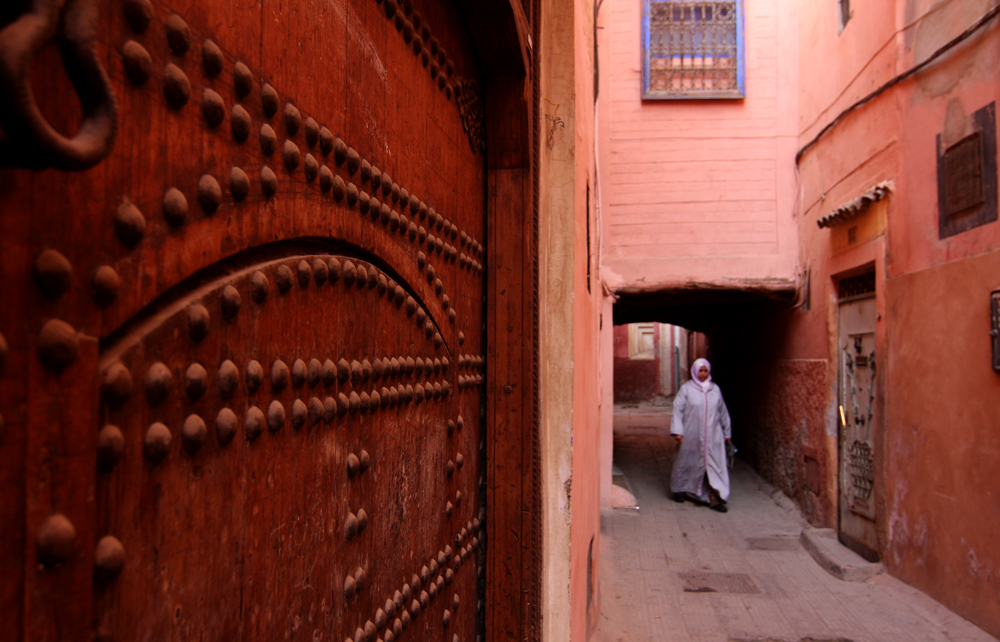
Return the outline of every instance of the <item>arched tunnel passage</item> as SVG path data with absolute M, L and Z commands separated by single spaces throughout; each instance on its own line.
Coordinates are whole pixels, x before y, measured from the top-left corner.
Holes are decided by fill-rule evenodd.
M 836 422 L 831 420 L 831 387 L 836 381 L 836 366 L 827 359 L 792 358 L 793 344 L 802 341 L 802 311 L 808 310 L 808 296 L 802 296 L 794 282 L 771 282 L 750 286 L 689 285 L 681 288 L 652 291 L 619 291 L 613 307 L 617 357 L 621 352 L 628 324 L 653 325 L 660 333 L 675 332 L 664 339 L 673 343 L 673 386 L 660 392 L 668 398 L 660 406 L 670 407 L 671 395 L 691 375 L 687 372 L 696 357 L 705 356 L 712 362 L 712 377 L 722 390 L 732 419 L 733 440 L 740 458 L 764 478 L 799 504 L 805 517 L 815 525 L 832 526 L 836 525 L 836 465 L 837 449 Z M 615 402 L 633 403 L 620 379 L 623 371 L 616 361 L 614 376 Z M 633 381 L 647 384 L 653 377 L 635 373 L 644 366 L 631 364 Z M 683 327 L 682 333 L 667 329 Z

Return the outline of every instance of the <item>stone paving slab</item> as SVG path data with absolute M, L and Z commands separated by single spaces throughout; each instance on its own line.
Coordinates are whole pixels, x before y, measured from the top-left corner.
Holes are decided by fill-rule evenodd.
M 633 424 L 643 428 L 632 432 L 628 412 L 616 414 L 615 463 L 627 478 L 640 509 L 602 511 L 599 595 L 601 610 L 593 641 L 609 642 L 999 642 L 921 592 L 882 572 L 864 581 L 846 582 L 832 576 L 797 542 L 806 524 L 790 499 L 777 492 L 739 460 L 731 472 L 732 488 L 728 513 L 721 514 L 688 502 L 677 504 L 668 497 L 669 474 L 675 447 L 668 433 L 669 414 L 642 408 Z M 748 581 L 758 592 L 747 592 Z M 722 576 L 740 576 L 746 579 L 726 579 Z

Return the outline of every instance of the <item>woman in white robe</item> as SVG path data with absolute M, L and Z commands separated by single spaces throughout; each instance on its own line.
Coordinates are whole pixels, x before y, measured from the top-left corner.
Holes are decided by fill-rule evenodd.
M 692 379 L 684 384 L 675 396 L 672 416 L 671 433 L 680 445 L 673 466 L 671 481 L 671 490 L 676 501 L 682 502 L 687 498 L 693 498 L 720 512 L 727 512 L 726 503 L 730 490 L 726 446 L 731 440 L 731 425 L 728 411 L 718 386 L 711 379 L 709 361 L 697 358 L 691 369 Z

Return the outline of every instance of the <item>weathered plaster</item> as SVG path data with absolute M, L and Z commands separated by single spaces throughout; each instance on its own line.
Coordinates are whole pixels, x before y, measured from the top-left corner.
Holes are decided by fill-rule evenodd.
M 894 321 L 889 332 L 889 378 L 888 416 L 892 428 L 888 436 L 888 478 L 891 488 L 889 507 L 890 529 L 886 561 L 891 571 L 993 633 L 1000 630 L 1000 613 L 996 609 L 996 596 L 1000 594 L 1000 555 L 994 541 L 1000 525 L 1000 493 L 996 489 L 993 461 L 1000 452 L 1000 418 L 995 411 L 1000 393 L 1000 377 L 990 368 L 989 325 L 989 293 L 1000 286 L 1000 250 L 915 271 L 887 281 L 887 313 Z M 932 309 L 925 302 L 934 301 Z
M 599 561 L 600 453 L 599 412 L 600 363 L 598 355 L 601 296 L 599 273 L 587 251 L 593 244 L 588 238 L 589 202 L 597 197 L 587 192 L 594 187 L 594 126 L 592 89 L 593 4 L 568 0 L 545 0 L 542 4 L 540 103 L 542 130 L 540 145 L 540 325 L 541 447 L 544 487 L 544 549 L 542 630 L 543 640 L 585 640 L 598 605 L 599 591 L 595 586 L 588 606 L 588 573 L 588 555 L 592 548 L 594 565 Z
M 572 462 L 572 412 L 573 288 L 566 285 L 573 283 L 573 237 L 575 125 L 573 106 L 573 9 L 571 0 L 545 0 L 541 3 L 540 72 L 540 91 L 543 133 L 539 159 L 539 286 L 540 362 L 539 366 L 540 406 L 540 444 L 543 485 L 543 510 L 542 639 L 546 642 L 571 640 L 570 545 L 570 502 Z M 546 144 L 545 118 L 561 118 L 565 125 L 552 131 L 551 148 Z
M 573 484 L 571 542 L 571 636 L 573 640 L 586 640 L 596 623 L 601 594 L 596 571 L 600 561 L 600 410 L 599 401 L 600 369 L 599 334 L 601 303 L 600 274 L 594 254 L 595 241 L 593 237 L 596 226 L 594 211 L 596 177 L 594 95 L 592 71 L 594 67 L 594 7 L 591 1 L 576 1 L 574 5 L 574 51 L 577 73 L 574 78 L 574 103 L 576 127 L 574 222 L 574 262 L 573 431 Z

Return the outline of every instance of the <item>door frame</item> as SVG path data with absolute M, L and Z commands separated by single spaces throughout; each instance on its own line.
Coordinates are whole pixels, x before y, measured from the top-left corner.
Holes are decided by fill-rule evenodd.
M 493 225 L 487 227 L 487 356 L 485 416 L 487 541 L 485 589 L 485 642 L 541 639 L 542 526 L 541 521 L 541 465 L 539 453 L 539 413 L 538 132 L 538 65 L 537 52 L 539 1 L 499 0 L 488 2 L 465 0 L 460 4 L 484 75 L 487 195 L 486 212 Z

